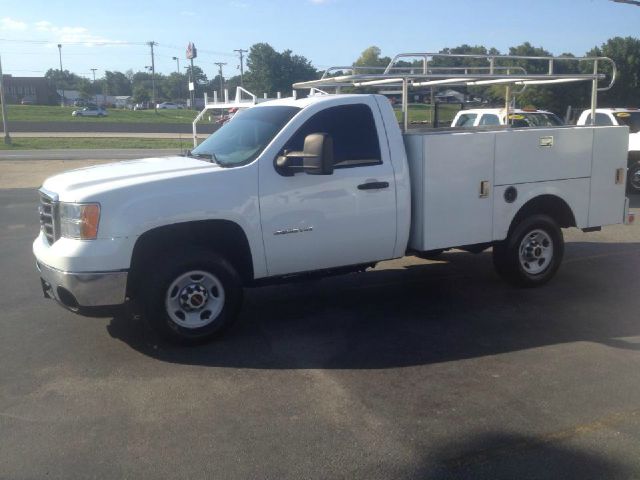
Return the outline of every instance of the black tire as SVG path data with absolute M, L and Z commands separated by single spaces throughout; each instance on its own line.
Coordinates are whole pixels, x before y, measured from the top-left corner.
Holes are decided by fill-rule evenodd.
M 556 222 L 548 215 L 536 214 L 524 219 L 512 229 L 506 240 L 493 246 L 493 260 L 495 268 L 499 275 L 512 284 L 519 287 L 535 287 L 543 285 L 553 278 L 561 263 L 564 252 L 564 241 L 562 231 Z
M 221 256 L 206 250 L 193 249 L 172 255 L 158 267 L 147 273 L 148 283 L 143 289 L 143 316 L 149 325 L 168 341 L 181 344 L 194 344 L 207 342 L 220 335 L 236 320 L 242 302 L 243 292 L 241 279 L 233 266 Z M 185 307 L 174 307 L 169 311 L 170 306 L 179 303 L 183 305 L 183 297 L 191 295 L 189 302 L 196 299 L 198 294 L 204 295 L 206 290 L 207 298 L 199 309 L 192 309 L 191 303 Z M 215 318 L 205 317 L 210 303 L 220 297 L 222 298 L 221 310 L 215 314 Z M 209 280 L 210 276 L 220 282 L 210 291 L 202 286 L 206 284 L 205 280 Z M 183 288 L 174 285 L 176 281 L 187 276 L 189 284 Z M 197 315 L 201 315 L 204 326 L 199 328 L 193 325 Z M 187 275 L 194 272 L 205 273 L 204 280 L 193 281 L 198 275 Z M 181 319 L 184 324 L 190 323 L 188 328 L 178 323 Z M 184 318 L 177 317 L 181 313 Z M 173 285 L 173 291 L 168 292 Z M 200 291 L 193 291 L 195 287 Z
M 633 164 L 628 170 L 627 183 L 628 192 L 633 193 L 640 193 L 640 163 Z

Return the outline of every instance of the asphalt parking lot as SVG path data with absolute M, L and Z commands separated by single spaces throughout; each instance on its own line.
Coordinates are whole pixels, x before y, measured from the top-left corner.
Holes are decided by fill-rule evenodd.
M 224 339 L 203 347 L 181 348 L 164 345 L 140 323 L 125 318 L 89 319 L 66 312 L 42 296 L 30 248 L 38 229 L 34 188 L 3 188 L 0 197 L 0 479 L 71 478 L 284 478 L 451 479 L 640 478 L 640 225 L 609 227 L 598 233 L 565 232 L 567 243 L 565 262 L 553 283 L 539 290 L 517 290 L 502 283 L 492 270 L 490 254 L 448 253 L 440 263 L 410 258 L 386 263 L 369 272 L 295 284 L 248 290 L 241 318 Z M 634 208 L 640 207 L 640 198 L 632 198 Z

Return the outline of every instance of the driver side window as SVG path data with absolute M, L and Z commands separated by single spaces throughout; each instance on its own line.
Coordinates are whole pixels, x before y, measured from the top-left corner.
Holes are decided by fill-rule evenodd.
M 312 116 L 291 138 L 284 148 L 289 151 L 302 151 L 304 146 L 304 140 L 307 135 L 314 133 L 327 133 L 332 137 L 334 150 L 334 169 L 382 164 L 379 142 L 373 115 L 369 107 L 363 104 L 352 104 L 328 108 Z

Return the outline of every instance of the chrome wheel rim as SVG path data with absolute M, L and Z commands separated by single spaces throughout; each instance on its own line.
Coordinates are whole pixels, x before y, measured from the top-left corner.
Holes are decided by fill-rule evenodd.
M 539 229 L 530 232 L 522 239 L 519 249 L 519 256 L 520 264 L 524 271 L 531 275 L 536 275 L 541 273 L 548 268 L 552 260 L 554 251 L 553 242 L 548 233 Z
M 202 328 L 214 322 L 219 316 L 224 306 L 225 294 L 222 284 L 216 276 L 209 272 L 198 270 L 194 270 L 185 273 L 176 278 L 170 285 L 166 293 L 165 305 L 167 313 L 173 322 L 182 327 L 190 329 Z

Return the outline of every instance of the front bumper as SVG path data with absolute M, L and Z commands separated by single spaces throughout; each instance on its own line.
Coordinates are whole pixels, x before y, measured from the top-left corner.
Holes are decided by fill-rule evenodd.
M 45 297 L 54 299 L 66 308 L 81 313 L 83 309 L 90 309 L 100 307 L 115 307 L 125 303 L 128 271 L 87 272 L 78 273 L 62 271 L 49 266 L 37 260 L 36 265 L 40 274 L 43 291 Z

